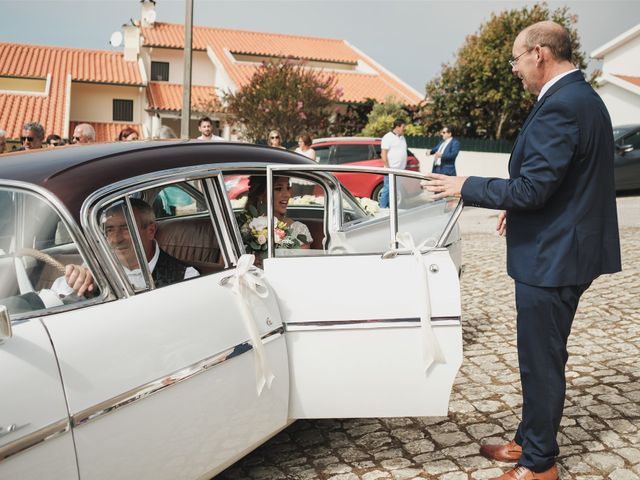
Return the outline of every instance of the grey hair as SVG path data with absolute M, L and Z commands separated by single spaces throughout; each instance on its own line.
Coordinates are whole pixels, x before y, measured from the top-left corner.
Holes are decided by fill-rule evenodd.
M 0 129 L 0 137 L 5 138 L 6 138 L 7 134 L 8 133 L 4 130 Z
M 549 48 L 554 58 L 559 61 L 571 61 L 572 55 L 572 48 L 570 35 L 567 29 L 555 22 L 549 21 L 541 21 L 530 26 L 526 29 L 525 40 L 526 49 L 533 49 L 536 45 L 545 46 Z
M 171 127 L 170 127 L 166 125 L 163 125 L 159 128 L 157 138 L 160 139 L 173 139 L 177 138 L 177 136 Z
M 77 124 L 76 128 L 79 128 L 83 135 L 84 135 L 89 138 L 93 141 L 95 141 L 96 135 L 96 133 L 94 127 L 88 123 Z
M 45 131 L 42 125 L 37 122 L 29 122 L 24 124 L 23 129 L 25 131 L 32 131 L 39 140 L 44 140 L 45 135 Z

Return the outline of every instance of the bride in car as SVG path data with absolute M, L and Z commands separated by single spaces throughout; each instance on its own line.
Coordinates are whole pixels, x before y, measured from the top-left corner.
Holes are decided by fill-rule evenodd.
M 247 253 L 254 253 L 257 258 L 257 264 L 261 263 L 261 259 L 266 255 L 267 247 L 267 204 L 266 177 L 254 175 L 249 178 L 249 187 L 246 204 L 240 218 L 241 232 Z M 308 227 L 305 224 L 287 217 L 287 207 L 292 194 L 289 177 L 280 176 L 274 177 L 273 194 L 274 232 L 275 248 L 297 248 L 308 249 L 313 240 Z

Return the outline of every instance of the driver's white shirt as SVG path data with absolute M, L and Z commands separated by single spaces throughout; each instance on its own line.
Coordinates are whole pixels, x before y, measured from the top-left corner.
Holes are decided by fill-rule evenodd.
M 140 268 L 130 270 L 123 265 L 122 268 L 132 286 L 136 289 L 144 289 L 146 286 L 143 274 Z M 63 275 L 55 280 L 50 290 L 59 296 L 66 296 L 72 294 L 74 291 L 67 283 Z M 160 254 L 160 249 L 157 242 L 154 239 L 154 255 L 149 262 L 149 269 L 152 274 L 154 270 Z M 187 279 L 199 276 L 199 272 L 194 267 L 187 267 L 183 279 Z M 86 267 L 86 263 L 82 265 Z

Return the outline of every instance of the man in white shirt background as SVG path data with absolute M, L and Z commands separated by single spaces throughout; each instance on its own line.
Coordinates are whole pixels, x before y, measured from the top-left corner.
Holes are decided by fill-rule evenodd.
M 198 125 L 198 129 L 201 135 L 196 139 L 206 141 L 224 141 L 224 138 L 217 136 L 213 134 L 213 123 L 211 119 L 205 116 L 199 119 Z
M 405 169 L 407 162 L 407 146 L 404 134 L 406 122 L 402 119 L 395 119 L 393 125 L 392 130 L 383 136 L 381 143 L 381 155 L 385 168 Z M 389 177 L 385 176 L 382 190 L 380 195 L 379 202 L 380 208 L 389 208 Z
M 451 126 L 448 125 L 443 127 L 440 133 L 443 139 L 430 151 L 431 154 L 435 154 L 432 172 L 452 176 L 456 176 L 455 161 L 460 150 L 460 144 L 458 140 L 453 137 L 453 130 Z

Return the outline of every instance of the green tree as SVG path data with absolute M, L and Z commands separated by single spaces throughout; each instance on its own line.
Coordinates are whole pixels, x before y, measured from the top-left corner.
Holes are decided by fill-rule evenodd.
M 467 37 L 465 44 L 458 51 L 453 65 L 443 65 L 440 75 L 426 85 L 428 102 L 422 114 L 422 120 L 427 132 L 436 133 L 443 125 L 452 124 L 460 136 L 500 139 L 514 139 L 536 99 L 524 90 L 520 80 L 511 73 L 511 68 L 508 62 L 512 54 L 512 45 L 517 35 L 521 30 L 538 21 L 552 20 L 563 25 L 570 33 L 572 43 L 573 61 L 577 68 L 584 69 L 586 65 L 585 53 L 580 52 L 580 44 L 576 28 L 577 16 L 570 14 L 567 6 L 551 11 L 544 2 L 527 8 L 508 10 L 492 16 L 487 22 L 481 25 L 478 32 Z
M 278 128 L 283 138 L 283 142 L 293 142 L 300 133 L 307 132 L 313 136 L 323 136 L 327 134 L 331 119 L 335 112 L 335 105 L 339 98 L 340 93 L 334 77 L 321 71 L 313 70 L 293 61 L 267 62 L 262 64 L 249 82 L 234 93 L 228 93 L 224 96 L 228 112 L 244 125 L 248 137 L 254 141 L 266 138 L 269 131 Z
M 384 103 L 375 103 L 371 111 L 367 117 L 367 123 L 361 133 L 363 136 L 376 137 L 382 136 L 391 130 L 395 119 L 400 118 L 404 120 L 409 124 L 412 122 L 409 114 L 402 103 L 397 102 L 393 97 L 387 97 Z
M 362 103 L 352 103 L 348 104 L 344 107 L 339 109 L 334 118 L 330 127 L 330 135 L 337 136 L 354 136 L 359 134 L 365 126 L 367 122 L 368 115 L 371 111 L 376 101 L 368 97 Z

